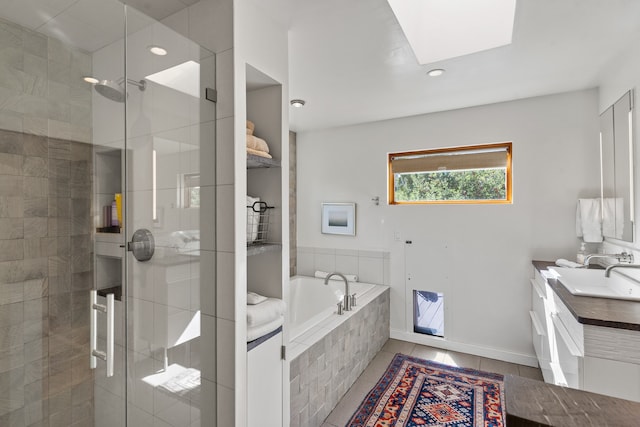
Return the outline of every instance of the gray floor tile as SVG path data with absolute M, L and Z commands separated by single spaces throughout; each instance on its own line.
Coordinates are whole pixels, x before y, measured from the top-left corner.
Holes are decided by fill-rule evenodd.
M 432 347 L 420 345 L 415 345 L 415 346 L 409 355 L 427 360 L 430 360 L 443 363 L 447 353 L 447 350 L 439 349 Z
M 398 340 L 394 339 L 390 339 L 383 345 L 382 351 L 384 351 L 395 354 L 396 353 L 410 354 L 413 349 L 416 345 L 416 344 Z
M 480 365 L 480 370 L 484 371 L 489 372 L 497 373 L 505 375 L 511 374 L 515 375 L 519 375 L 518 365 L 511 363 L 498 360 L 485 358 L 481 358 Z
M 349 420 L 372 387 L 371 385 L 360 382 L 358 379 L 341 400 L 336 407 L 327 418 L 324 422 L 338 426 L 344 426 Z
M 481 357 L 464 353 L 457 352 L 453 351 L 448 351 L 443 360 L 443 363 L 453 366 L 478 370 L 480 369 Z

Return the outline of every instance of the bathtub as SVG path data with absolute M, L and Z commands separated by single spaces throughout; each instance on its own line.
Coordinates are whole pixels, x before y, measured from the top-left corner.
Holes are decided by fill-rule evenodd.
M 342 300 L 344 293 L 344 282 L 330 280 L 326 286 L 323 279 L 301 276 L 291 278 L 288 310 L 290 338 L 286 351 L 289 362 L 290 384 L 290 427 L 304 426 L 319 427 L 327 416 L 377 353 L 389 337 L 390 292 L 387 286 L 353 282 L 349 282 L 350 294 L 356 293 L 357 305 L 350 311 L 344 311 L 342 316 L 337 314 L 337 303 Z
M 342 280 L 330 280 L 328 285 L 324 285 L 324 279 L 304 276 L 296 276 L 290 280 L 289 316 L 290 334 L 290 339 L 294 341 L 303 334 L 314 326 L 322 323 L 322 321 L 337 313 L 337 303 L 344 300 L 345 286 Z M 360 301 L 364 301 L 368 293 L 374 289 L 377 285 L 357 282 L 349 282 L 349 292 L 356 295 L 357 304 L 354 310 L 360 305 Z

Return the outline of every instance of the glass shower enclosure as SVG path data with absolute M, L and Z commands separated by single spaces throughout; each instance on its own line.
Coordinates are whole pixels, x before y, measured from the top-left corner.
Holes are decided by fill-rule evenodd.
M 201 313 L 201 293 L 215 302 L 215 225 L 215 56 L 192 41 L 134 9 L 114 0 L 36 0 L 3 4 L 0 10 L 0 426 L 215 426 L 215 363 L 206 363 L 200 348 L 210 348 L 215 338 L 214 318 Z

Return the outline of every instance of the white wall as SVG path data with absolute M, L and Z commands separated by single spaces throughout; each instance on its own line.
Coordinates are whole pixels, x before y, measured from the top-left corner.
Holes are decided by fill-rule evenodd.
M 391 320 L 392 335 L 421 341 L 412 331 L 410 290 L 405 285 L 405 274 L 409 270 L 426 281 L 425 287 L 437 286 L 447 297 L 446 340 L 431 344 L 522 363 L 535 364 L 529 320 L 531 259 L 554 260 L 560 257 L 573 258 L 577 247 L 575 232 L 575 199 L 599 195 L 598 103 L 596 90 L 591 90 L 528 99 L 426 115 L 298 134 L 298 246 L 367 250 L 389 250 L 391 254 L 392 311 Z M 513 141 L 513 205 L 460 205 L 390 206 L 386 204 L 387 152 L 498 142 Z M 332 236 L 320 234 L 320 203 L 329 201 L 357 203 L 357 237 Z M 411 259 L 419 260 L 405 267 L 406 240 L 413 240 Z M 376 207 L 369 199 L 379 195 L 383 203 Z

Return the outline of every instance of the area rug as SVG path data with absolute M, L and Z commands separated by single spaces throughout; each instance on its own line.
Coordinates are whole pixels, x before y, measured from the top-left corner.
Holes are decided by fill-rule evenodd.
M 350 420 L 346 427 L 479 427 L 504 427 L 505 423 L 503 375 L 450 366 L 397 353 L 382 377 L 360 405 Z

